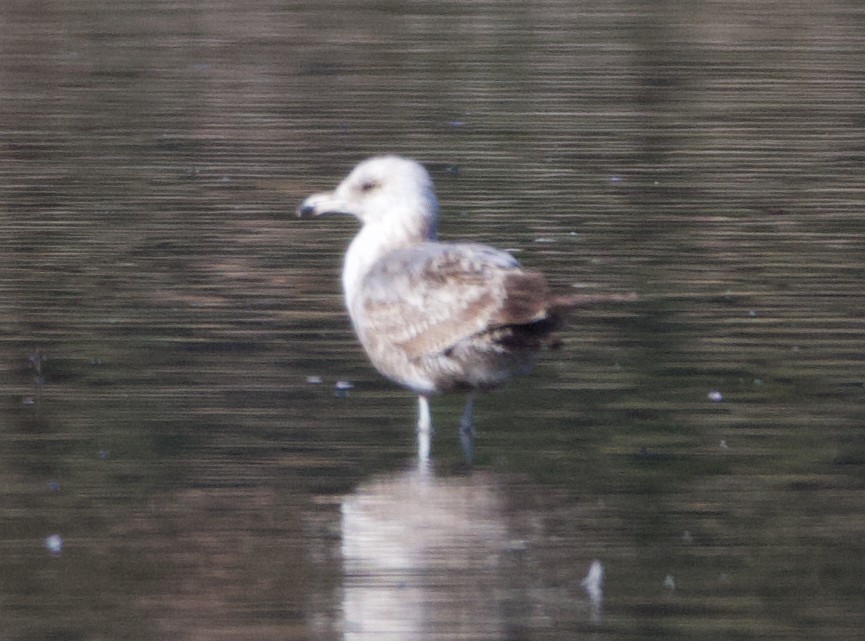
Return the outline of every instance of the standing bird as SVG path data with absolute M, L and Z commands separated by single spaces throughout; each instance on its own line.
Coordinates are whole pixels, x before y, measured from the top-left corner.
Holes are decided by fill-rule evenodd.
M 416 161 L 393 155 L 369 158 L 356 166 L 334 191 L 312 194 L 301 203 L 296 213 L 302 218 L 342 213 L 355 216 L 363 226 L 346 250 L 342 275 L 344 298 L 355 332 L 373 365 L 386 377 L 416 393 L 419 401 L 418 432 L 418 455 L 423 461 L 429 457 L 431 425 L 429 396 L 443 392 L 464 391 L 469 395 L 460 422 L 460 439 L 467 460 L 473 456 L 473 403 L 475 391 L 496 386 L 515 374 L 528 373 L 539 350 L 556 342 L 551 333 L 561 325 L 565 311 L 578 303 L 626 298 L 613 296 L 597 297 L 551 295 L 543 274 L 522 268 L 509 253 L 478 243 L 443 243 L 437 241 L 438 204 L 429 173 Z

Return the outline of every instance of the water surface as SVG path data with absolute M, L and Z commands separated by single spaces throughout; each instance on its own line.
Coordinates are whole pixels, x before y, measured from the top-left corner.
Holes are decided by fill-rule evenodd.
M 13 2 L 0 7 L 0 571 L 0 616 L 8 639 L 694 639 L 835 639 L 862 636 L 865 445 L 863 434 L 863 275 L 865 10 L 855 2 L 632 2 L 318 2 Z M 506 247 L 565 291 L 639 293 L 638 303 L 583 309 L 534 375 L 478 399 L 478 464 L 466 470 L 455 434 L 462 398 L 436 399 L 433 469 L 414 468 L 415 400 L 374 373 L 352 337 L 337 288 L 340 257 L 355 228 L 350 220 L 298 221 L 292 211 L 303 195 L 335 184 L 359 159 L 382 151 L 410 155 L 429 163 L 443 208 L 441 235 Z M 594 559 L 605 568 L 604 600 L 593 604 L 581 583 Z

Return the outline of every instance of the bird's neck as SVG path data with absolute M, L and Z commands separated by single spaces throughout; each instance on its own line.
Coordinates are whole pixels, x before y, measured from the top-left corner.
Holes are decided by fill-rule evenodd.
M 345 255 L 342 274 L 342 284 L 347 306 L 351 312 L 354 297 L 359 290 L 363 279 L 373 265 L 379 260 L 391 252 L 425 242 L 436 240 L 435 224 L 433 220 L 428 227 L 420 230 L 415 226 L 406 227 L 390 224 L 365 224 L 350 244 Z

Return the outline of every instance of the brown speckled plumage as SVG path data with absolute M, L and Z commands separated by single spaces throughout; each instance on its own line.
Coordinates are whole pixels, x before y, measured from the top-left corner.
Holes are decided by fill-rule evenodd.
M 436 241 L 438 207 L 429 175 L 418 162 L 394 156 L 372 158 L 358 165 L 334 191 L 312 195 L 299 206 L 298 214 L 306 217 L 340 212 L 356 216 L 363 226 L 346 252 L 342 278 L 346 304 L 356 333 L 374 366 L 385 376 L 419 394 L 419 426 L 421 458 L 428 454 L 430 423 L 427 396 L 442 392 L 466 389 L 470 394 L 461 424 L 463 444 L 470 456 L 473 389 L 496 386 L 515 374 L 528 372 L 539 349 L 557 343 L 551 334 L 560 326 L 566 309 L 586 298 L 552 295 L 542 273 L 523 269 L 509 253 L 477 243 L 441 243 Z

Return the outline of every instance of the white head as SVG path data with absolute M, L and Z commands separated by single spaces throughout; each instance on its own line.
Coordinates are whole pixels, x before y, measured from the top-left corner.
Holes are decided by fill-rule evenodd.
M 434 241 L 436 237 L 438 206 L 430 176 L 419 162 L 396 156 L 381 156 L 362 161 L 333 191 L 311 195 L 298 206 L 297 215 L 303 217 L 313 217 L 331 214 L 352 214 L 362 223 L 362 227 L 346 251 L 342 274 L 343 287 L 349 312 L 354 321 L 359 311 L 355 308 L 356 296 L 361 290 L 361 283 L 371 267 L 379 260 L 394 251 L 428 241 Z
M 305 199 L 297 209 L 298 216 L 312 217 L 330 214 L 346 214 L 355 216 L 366 227 L 380 227 L 388 230 L 388 234 L 404 235 L 409 243 L 435 239 L 437 226 L 438 206 L 430 176 L 423 166 L 415 160 L 390 155 L 370 158 L 356 166 L 334 191 L 314 194 Z

